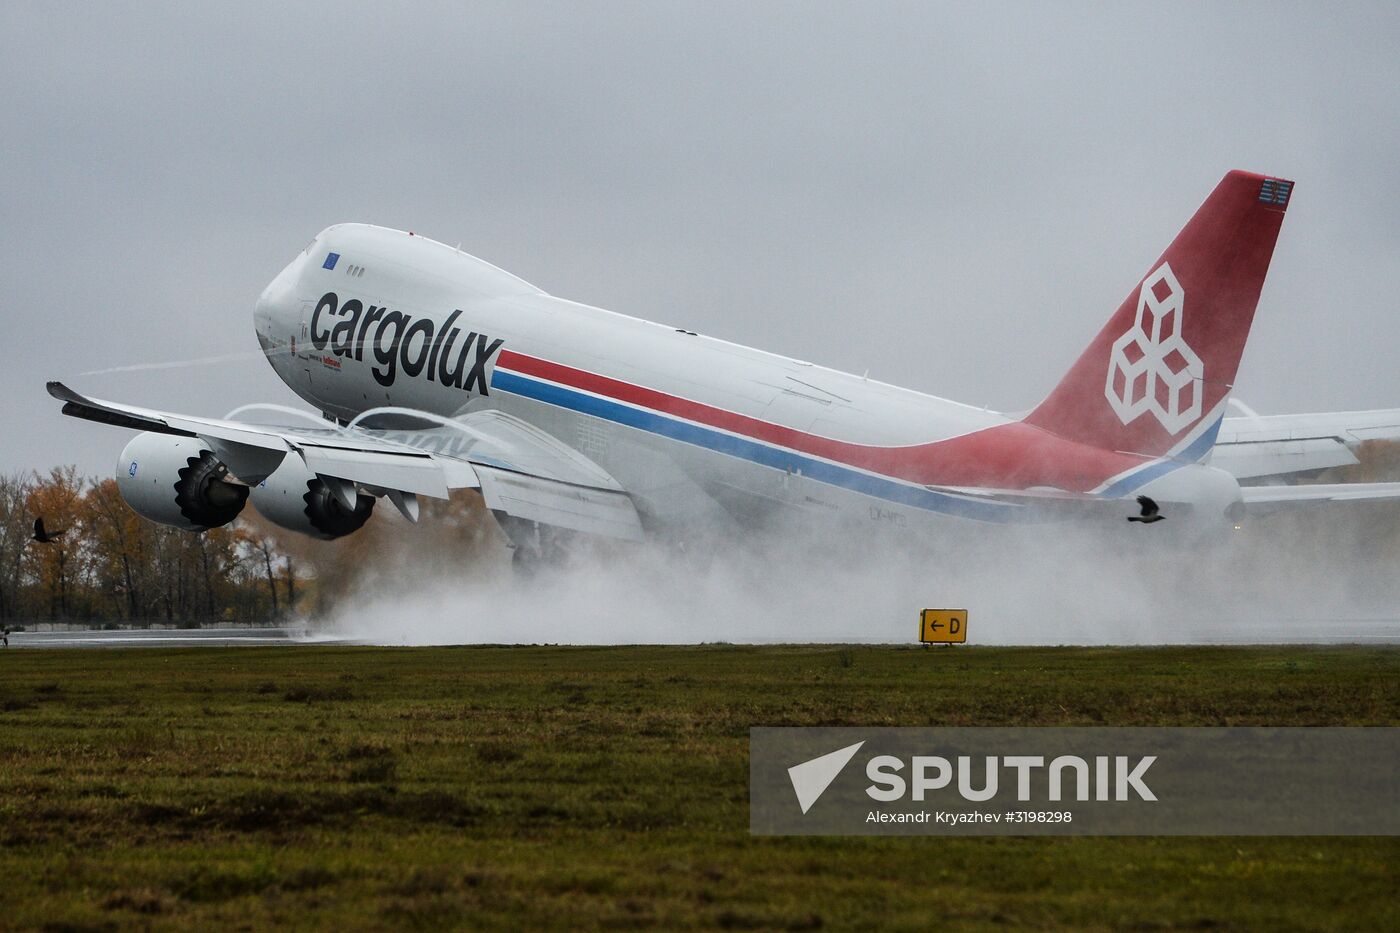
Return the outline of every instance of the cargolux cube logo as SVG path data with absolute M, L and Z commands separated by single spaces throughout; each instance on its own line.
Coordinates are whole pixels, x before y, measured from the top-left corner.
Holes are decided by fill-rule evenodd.
M 1184 291 L 1167 262 L 1145 279 L 1140 288 L 1135 325 L 1113 343 L 1105 390 L 1106 398 L 1122 422 L 1127 424 L 1150 411 L 1170 434 L 1176 434 L 1199 419 L 1202 407 L 1203 381 L 1203 363 L 1183 338 Z

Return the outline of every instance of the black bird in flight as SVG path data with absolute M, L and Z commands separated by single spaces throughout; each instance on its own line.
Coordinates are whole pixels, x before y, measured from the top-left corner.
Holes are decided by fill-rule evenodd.
M 33 540 L 39 543 L 51 543 L 66 533 L 67 529 L 61 529 L 54 531 L 46 531 L 42 517 L 37 517 L 34 522 Z
M 1131 516 L 1126 519 L 1130 522 L 1152 523 L 1163 520 L 1165 516 L 1161 515 L 1159 507 L 1155 501 L 1148 496 L 1140 495 L 1136 500 L 1141 509 L 1141 514 L 1137 516 Z

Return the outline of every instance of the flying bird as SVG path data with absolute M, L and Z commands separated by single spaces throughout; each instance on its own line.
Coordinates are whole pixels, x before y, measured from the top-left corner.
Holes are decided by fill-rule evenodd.
M 1141 509 L 1141 514 L 1137 516 L 1131 516 L 1126 519 L 1130 522 L 1152 523 L 1163 520 L 1165 516 L 1161 515 L 1158 504 L 1148 496 L 1140 495 L 1136 500 Z
M 67 529 L 61 529 L 53 531 L 46 531 L 42 517 L 37 517 L 34 522 L 33 540 L 39 543 L 51 543 L 66 533 Z

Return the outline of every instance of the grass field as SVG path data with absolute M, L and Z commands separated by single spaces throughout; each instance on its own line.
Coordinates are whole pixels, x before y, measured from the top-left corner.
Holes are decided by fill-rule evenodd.
M 0 652 L 0 928 L 86 929 L 134 926 L 471 927 L 977 928 L 1012 926 L 1159 929 L 1400 928 L 1400 840 L 1357 838 L 751 838 L 747 831 L 747 731 L 751 725 L 1089 725 L 1400 724 L 1400 651 L 1378 648 L 964 649 L 931 651 L 885 647 L 473 648 L 392 649 L 309 647 Z

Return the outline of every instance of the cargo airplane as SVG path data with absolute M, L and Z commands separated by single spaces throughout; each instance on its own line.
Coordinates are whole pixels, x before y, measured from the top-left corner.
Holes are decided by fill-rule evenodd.
M 1293 186 L 1283 179 L 1235 171 L 1228 173 L 1047 396 L 1024 417 L 1007 416 L 552 296 L 482 260 L 414 233 L 358 224 L 335 225 L 319 233 L 264 290 L 253 311 L 256 337 L 278 377 L 322 414 L 275 406 L 244 406 L 219 419 L 155 411 L 86 397 L 57 382 L 48 387 L 68 415 L 139 430 L 121 454 L 115 478 L 128 504 L 151 520 L 195 531 L 232 522 L 249 499 L 267 519 L 301 533 L 332 539 L 357 531 L 381 498 L 416 522 L 420 496 L 444 498 L 454 489 L 477 488 L 525 564 L 570 532 L 627 539 L 680 538 L 706 523 L 742 524 L 796 511 L 913 534 L 958 523 L 1109 522 L 1153 535 L 1160 523 L 1206 532 L 1238 525 L 1252 511 L 1311 501 L 1400 498 L 1400 484 L 1285 485 L 1277 478 L 1357 461 L 1351 449 L 1362 439 L 1400 436 L 1400 410 L 1246 418 L 1226 417 L 1228 400 Z M 274 426 L 239 416 L 259 407 L 296 414 L 309 423 Z

